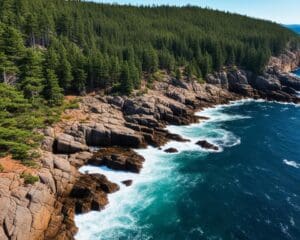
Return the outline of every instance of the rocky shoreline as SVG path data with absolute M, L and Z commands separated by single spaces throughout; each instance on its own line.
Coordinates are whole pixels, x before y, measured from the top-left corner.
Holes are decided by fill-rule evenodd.
M 161 82 L 155 82 L 152 89 L 140 96 L 131 97 L 109 96 L 96 94 L 90 94 L 81 98 L 79 109 L 68 110 L 64 113 L 62 121 L 54 126 L 43 131 L 45 137 L 41 147 L 41 157 L 38 168 L 34 172 L 39 178 L 39 182 L 32 185 L 26 185 L 18 172 L 0 172 L 0 239 L 31 239 L 73 239 L 77 231 L 74 221 L 75 214 L 84 213 L 94 210 L 102 210 L 108 202 L 107 195 L 119 190 L 118 185 L 109 181 L 105 176 L 97 174 L 80 174 L 77 169 L 86 164 L 97 166 L 106 166 L 115 170 L 121 170 L 139 173 L 145 160 L 131 149 L 134 148 L 143 148 L 149 145 L 156 147 L 162 146 L 170 140 L 181 141 L 187 141 L 178 135 L 170 133 L 164 128 L 168 125 L 184 125 L 204 120 L 194 115 L 196 111 L 219 104 L 225 104 L 231 101 L 246 98 L 262 99 L 299 103 L 296 91 L 300 91 L 300 79 L 292 76 L 288 73 L 300 66 L 300 51 L 294 52 L 287 51 L 278 58 L 271 58 L 270 63 L 263 75 L 256 77 L 250 72 L 230 67 L 219 72 L 208 76 L 206 84 L 175 79 L 165 74 Z M 213 150 L 217 150 L 214 145 L 202 140 L 199 145 Z M 124 184 L 129 187 L 132 182 L 128 179 Z M 171 153 L 177 149 L 166 149 Z

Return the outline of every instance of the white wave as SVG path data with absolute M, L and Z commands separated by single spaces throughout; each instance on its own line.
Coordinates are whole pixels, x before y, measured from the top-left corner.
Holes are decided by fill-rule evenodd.
M 232 102 L 231 105 L 220 105 L 213 108 L 208 108 L 196 114 L 209 117 L 207 121 L 187 126 L 168 126 L 167 128 L 170 132 L 178 134 L 185 138 L 190 140 L 190 142 L 181 142 L 171 141 L 164 145 L 161 150 L 150 147 L 142 150 L 136 150 L 139 154 L 143 155 L 146 160 L 140 174 L 117 171 L 104 167 L 85 166 L 79 169 L 83 173 L 99 173 L 105 175 L 111 181 L 120 184 L 120 191 L 113 194 L 108 195 L 109 203 L 105 210 L 98 212 L 93 212 L 75 216 L 75 222 L 79 229 L 78 234 L 74 237 L 78 240 L 111 239 L 118 239 L 120 232 L 134 229 L 135 232 L 141 232 L 149 226 L 141 226 L 138 222 L 138 212 L 146 208 L 156 201 L 156 196 L 153 192 L 160 188 L 160 184 L 164 184 L 169 181 L 175 181 L 184 182 L 180 175 L 173 176 L 177 166 L 172 157 L 174 155 L 163 152 L 168 148 L 175 147 L 179 152 L 188 151 L 196 151 L 205 153 L 214 151 L 203 149 L 195 143 L 200 140 L 205 140 L 219 147 L 219 152 L 224 150 L 227 147 L 232 147 L 241 143 L 241 139 L 233 134 L 233 133 L 220 128 L 215 124 L 226 121 L 232 121 L 249 118 L 249 116 L 225 114 L 222 110 L 227 107 L 234 105 L 238 106 L 254 100 L 245 99 L 238 101 Z M 133 180 L 133 184 L 129 187 L 124 186 L 121 182 L 125 180 Z M 169 184 L 174 187 L 177 184 Z
M 287 165 L 291 166 L 295 168 L 300 168 L 300 164 L 295 162 L 296 161 L 291 161 L 284 159 L 283 162 Z
M 151 147 L 145 149 L 136 151 L 145 157 L 146 161 L 140 174 L 135 174 L 124 172 L 115 171 L 105 168 L 87 166 L 80 168 L 80 172 L 99 173 L 106 175 L 109 180 L 120 183 L 122 180 L 133 179 L 133 184 L 129 187 L 121 186 L 120 190 L 113 194 L 108 195 L 109 203 L 105 210 L 98 212 L 90 212 L 86 214 L 78 215 L 75 218 L 75 222 L 79 229 L 75 239 L 80 240 L 108 239 L 118 239 L 115 230 L 124 231 L 130 229 L 146 228 L 148 226 L 139 226 L 134 212 L 136 211 L 136 206 L 138 206 L 139 210 L 147 208 L 154 200 L 151 193 L 154 190 L 156 185 L 166 179 L 170 179 L 169 175 L 172 174 L 176 165 L 172 164 L 170 157 L 158 150 Z
M 219 105 L 215 107 L 207 108 L 195 114 L 201 116 L 207 117 L 208 119 L 199 123 L 192 124 L 187 126 L 175 126 L 171 125 L 166 128 L 168 131 L 182 136 L 184 138 L 189 140 L 189 142 L 181 142 L 171 141 L 161 148 L 164 150 L 171 147 L 176 148 L 179 152 L 186 151 L 218 152 L 224 151 L 224 147 L 232 147 L 237 145 L 241 143 L 240 138 L 236 136 L 231 132 L 222 129 L 215 125 L 215 123 L 225 122 L 251 118 L 250 116 L 240 115 L 227 114 L 222 111 L 225 108 L 232 105 Z M 204 149 L 196 144 L 200 140 L 205 140 L 219 147 L 219 151 Z M 241 101 L 232 103 L 233 104 L 240 104 L 251 101 L 246 99 Z
M 215 107 L 225 107 L 240 106 L 249 103 L 274 103 L 284 105 L 289 105 L 297 107 L 300 107 L 300 104 L 295 103 L 291 102 L 286 102 L 271 100 L 273 101 L 262 99 L 258 99 L 248 98 L 247 98 L 239 100 L 231 101 L 228 103 L 230 104 L 218 105 Z M 300 94 L 300 91 L 296 92 Z
M 132 180 L 134 181 L 139 178 L 139 174 L 129 172 L 121 171 L 115 171 L 107 167 L 99 167 L 87 165 L 82 167 L 78 170 L 82 173 L 87 174 L 92 174 L 96 173 L 105 175 L 108 179 L 109 180 L 115 183 L 120 184 L 118 185 L 122 188 L 123 186 L 122 181 L 128 180 Z

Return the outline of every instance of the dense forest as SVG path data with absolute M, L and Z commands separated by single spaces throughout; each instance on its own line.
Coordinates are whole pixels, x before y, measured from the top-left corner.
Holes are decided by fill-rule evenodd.
M 244 67 L 256 73 L 260 73 L 271 55 L 278 55 L 288 44 L 292 48 L 299 47 L 299 38 L 291 31 L 274 23 L 253 19 L 238 15 L 189 6 L 180 8 L 167 6 L 153 7 L 144 6 L 138 7 L 100 4 L 76 1 L 54 0 L 0 0 L 0 82 L 0 150 L 4 153 L 8 152 L 19 158 L 24 158 L 28 151 L 38 140 L 29 133 L 36 127 L 46 123 L 55 108 L 62 105 L 64 94 L 84 94 L 87 90 L 109 88 L 123 94 L 129 94 L 140 87 L 142 78 L 151 82 L 157 70 L 162 69 L 178 77 L 182 74 L 179 69 L 185 69 L 184 74 L 202 80 L 210 72 L 218 70 L 227 65 L 235 65 Z M 35 112 L 37 116 L 25 114 L 27 112 Z

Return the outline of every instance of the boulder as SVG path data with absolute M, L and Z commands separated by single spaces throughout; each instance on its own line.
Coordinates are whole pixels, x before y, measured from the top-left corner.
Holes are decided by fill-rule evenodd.
M 88 147 L 85 145 L 81 143 L 74 140 L 74 137 L 66 134 L 60 134 L 56 140 L 56 145 L 55 150 L 56 148 L 57 153 L 67 154 L 71 154 L 74 153 L 88 150 Z
M 54 167 L 63 171 L 64 172 L 69 172 L 67 173 L 71 172 L 71 166 L 68 160 L 66 160 L 66 159 L 55 156 L 54 157 Z
M 55 138 L 51 137 L 45 136 L 42 142 L 41 148 L 46 151 L 51 152 L 53 151 L 54 139 Z
M 196 144 L 202 147 L 203 148 L 211 150 L 215 150 L 216 151 L 220 149 L 216 146 L 217 145 L 212 144 L 205 140 L 201 140 L 196 143 Z
M 257 77 L 255 81 L 255 85 L 256 89 L 263 91 L 277 91 L 281 89 L 281 84 L 279 80 L 271 76 L 265 75 L 267 76 L 261 76 Z
M 112 193 L 119 190 L 119 186 L 118 185 L 107 180 L 106 176 L 99 174 L 93 174 L 89 175 L 82 175 L 75 184 L 70 194 L 70 197 L 68 205 L 69 209 L 72 205 L 75 206 L 75 213 L 79 214 L 88 212 L 92 210 L 98 211 L 104 208 L 105 205 L 108 204 L 107 194 Z
M 141 156 L 137 154 L 137 153 L 130 149 L 126 149 L 114 147 L 103 149 L 96 153 L 92 159 L 88 160 L 88 164 L 99 166 L 106 166 L 112 169 L 132 172 L 139 173 L 142 168 L 143 162 L 146 160 Z
M 132 180 L 126 180 L 122 181 L 123 184 L 128 187 L 129 186 L 131 186 L 133 182 Z
M 164 151 L 164 152 L 169 153 L 176 153 L 179 151 L 175 148 L 169 148 L 165 150 Z
M 121 108 L 123 108 L 124 103 L 124 99 L 122 97 L 118 96 L 107 96 L 106 99 L 108 103 L 118 107 Z
M 136 100 L 128 99 L 124 101 L 123 109 L 122 109 L 124 114 L 126 115 L 143 114 L 148 115 L 152 115 L 154 114 L 155 106 L 153 100 L 140 98 L 141 99 L 134 99 Z M 148 100 L 150 101 L 147 101 Z
M 228 79 L 227 72 L 225 71 L 220 71 L 222 72 L 212 74 L 208 74 L 206 78 L 206 82 L 210 84 L 217 85 L 225 89 L 228 89 Z
M 81 168 L 79 167 L 83 166 L 91 157 L 92 159 L 93 153 L 89 152 L 78 152 L 80 153 L 76 153 L 71 155 L 70 156 L 68 160 L 71 164 L 72 165 L 76 167 L 77 168 Z
M 98 124 L 92 127 L 88 126 L 86 126 L 84 127 L 86 136 L 85 136 L 87 144 L 90 146 L 110 146 L 111 144 L 111 132 L 109 129 L 105 128 L 103 124 Z
M 89 146 L 117 146 L 126 147 L 139 148 L 145 146 L 145 144 L 143 136 L 135 133 L 135 131 L 131 129 L 121 125 L 105 126 L 102 124 L 97 124 L 91 127 L 87 126 L 85 127 L 86 141 Z
M 233 71 L 235 72 L 230 72 L 228 75 L 228 85 L 229 91 L 230 91 L 246 96 L 252 96 L 253 92 L 253 89 L 249 84 L 246 72 L 242 71 Z
M 39 171 L 38 175 L 42 183 L 46 184 L 51 189 L 53 193 L 56 193 L 56 187 L 55 182 L 52 175 L 48 169 L 47 169 L 44 168 Z

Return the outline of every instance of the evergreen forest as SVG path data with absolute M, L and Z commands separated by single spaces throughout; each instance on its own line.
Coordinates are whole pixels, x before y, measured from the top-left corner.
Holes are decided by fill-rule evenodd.
M 181 75 L 180 69 L 185 68 L 184 74 L 203 81 L 208 73 L 219 70 L 225 66 L 239 66 L 258 74 L 262 72 L 271 55 L 278 55 L 288 46 L 292 48 L 299 48 L 299 36 L 282 26 L 272 22 L 254 19 L 244 16 L 191 6 L 180 7 L 162 6 L 124 6 L 112 4 L 99 4 L 90 2 L 57 0 L 0 0 L 0 152 L 13 154 L 16 158 L 29 159 L 28 150 L 35 146 L 39 138 L 32 133 L 33 129 L 51 123 L 53 117 L 51 113 L 58 112 L 57 108 L 63 105 L 64 94 L 82 94 L 95 89 L 112 89 L 121 94 L 129 94 L 135 89 L 140 89 L 142 79 L 151 82 L 157 70 L 164 70 L 177 77 Z

